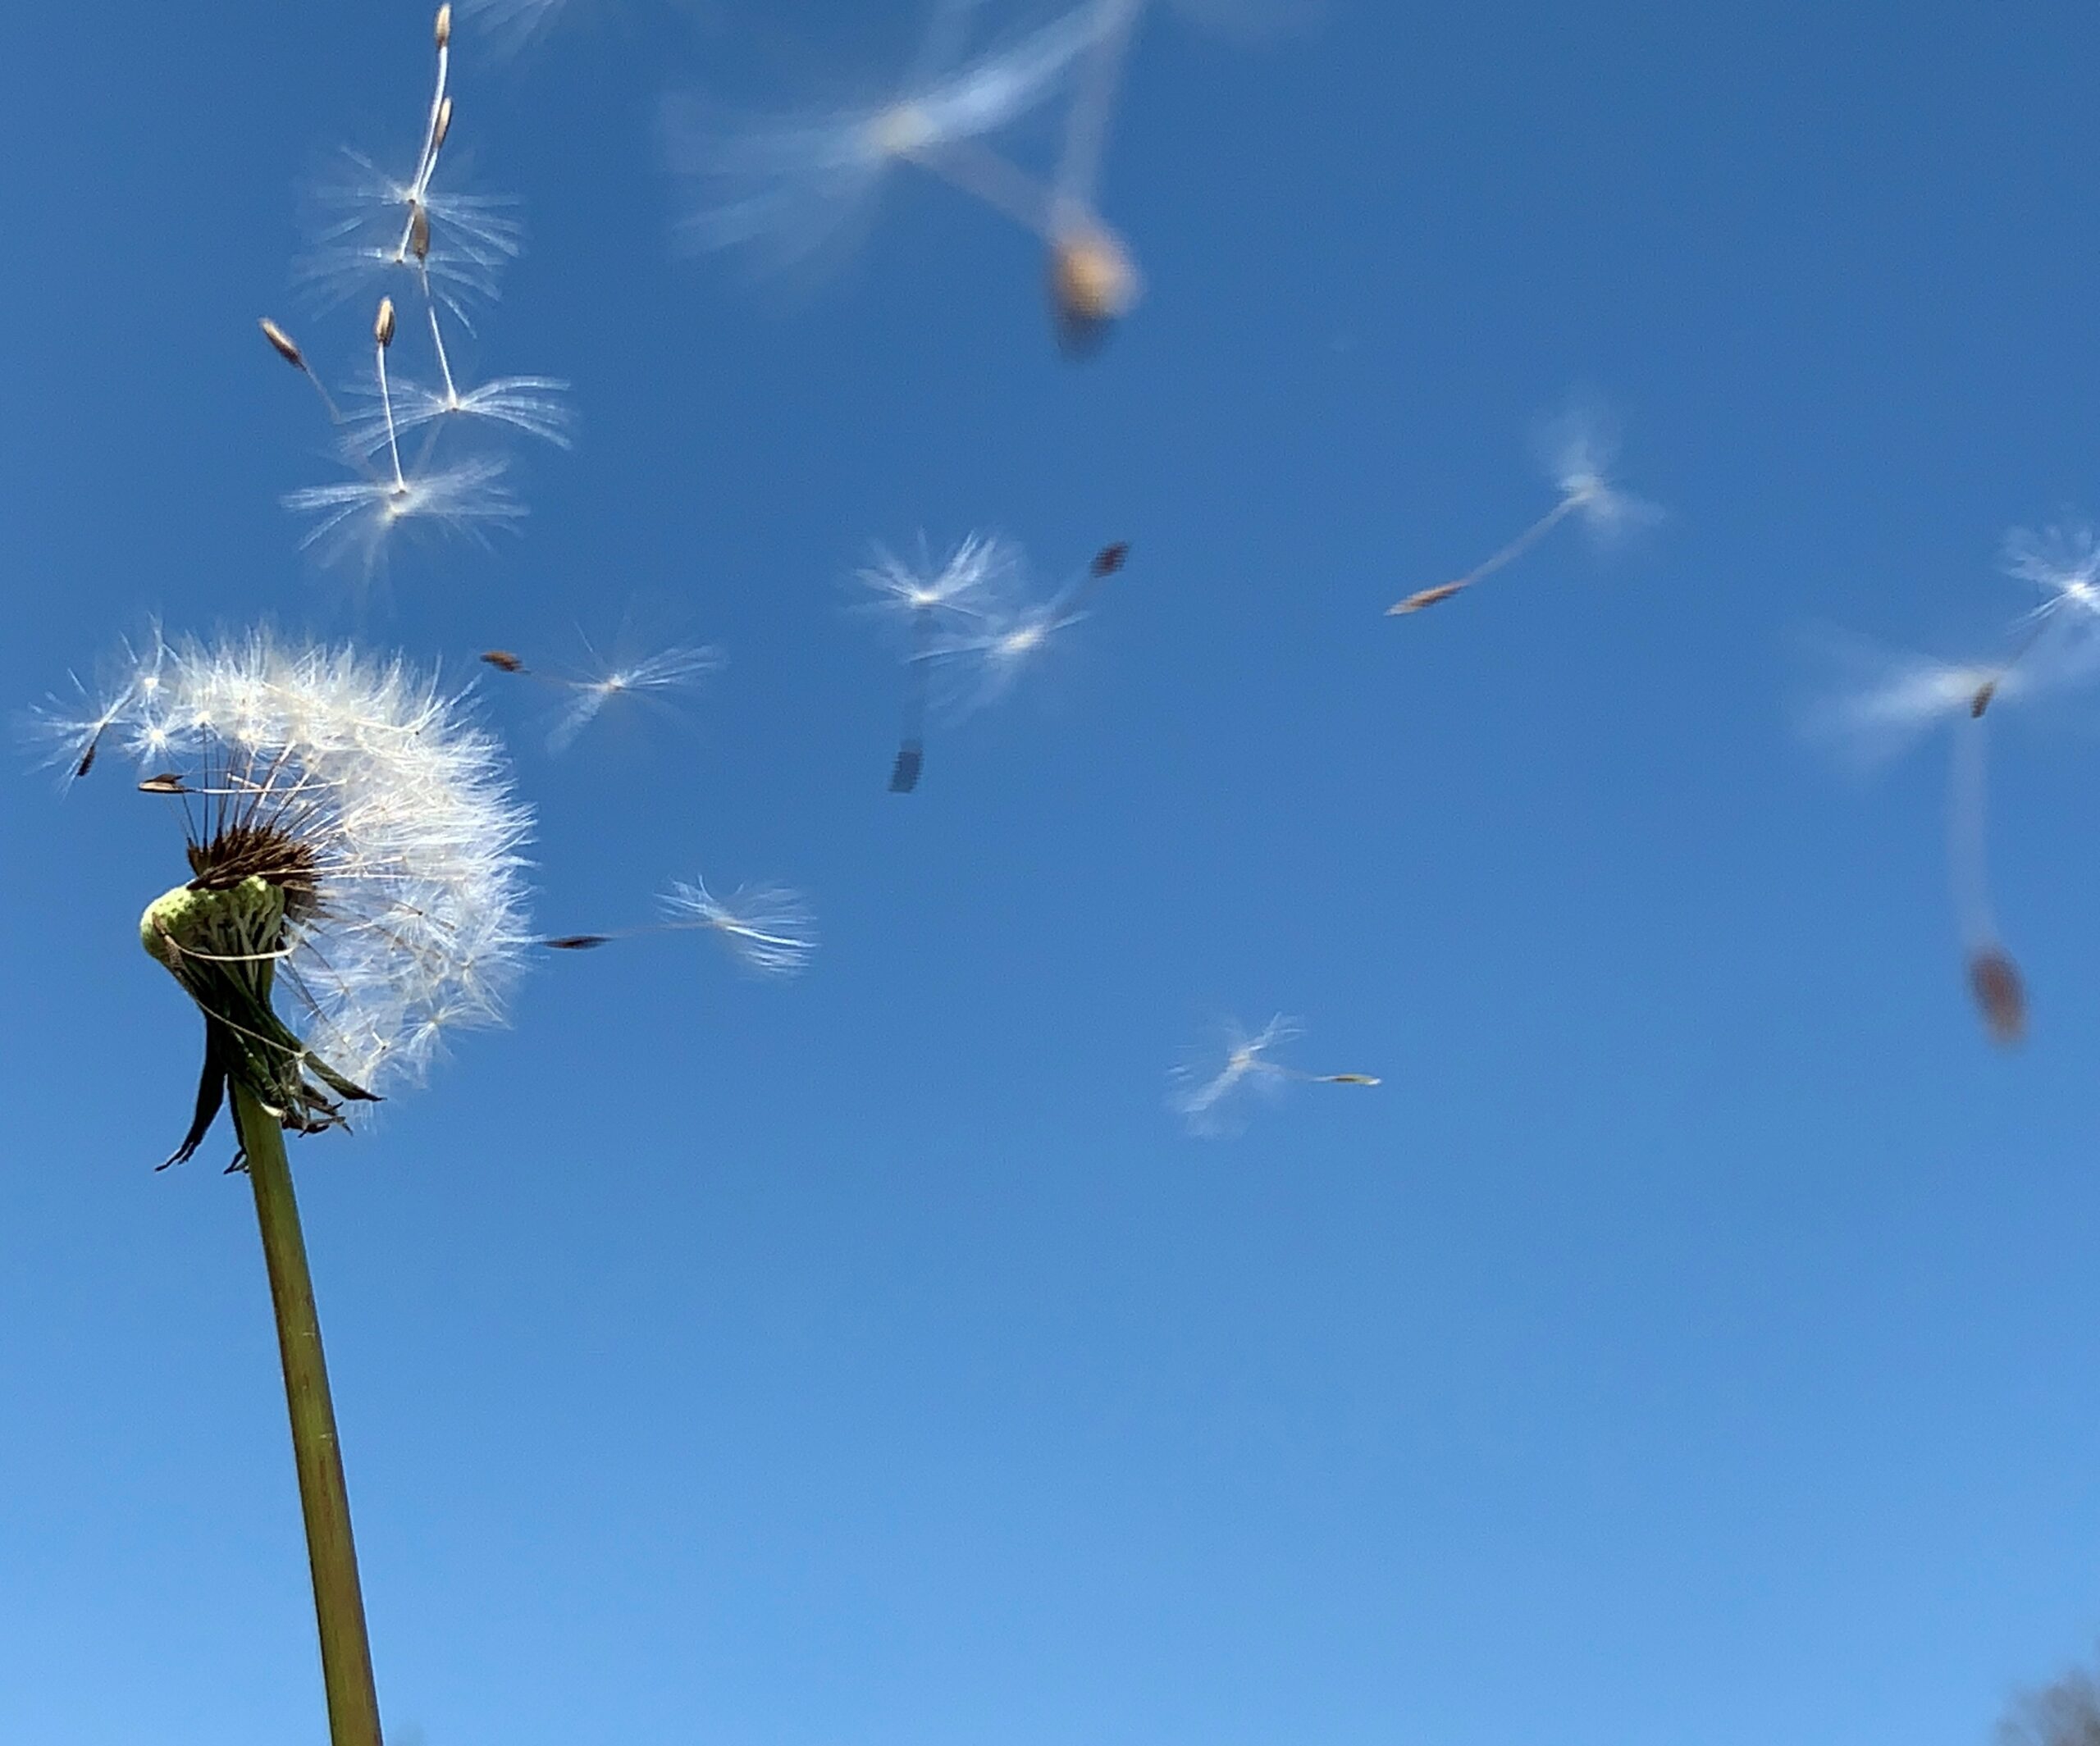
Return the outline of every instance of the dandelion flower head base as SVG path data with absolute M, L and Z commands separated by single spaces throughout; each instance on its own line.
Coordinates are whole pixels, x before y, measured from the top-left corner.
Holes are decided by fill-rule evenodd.
M 206 1046 L 193 1122 L 181 1144 L 162 1167 L 188 1160 L 200 1145 L 222 1107 L 230 1079 L 246 1087 L 270 1115 L 288 1130 L 308 1134 L 343 1124 L 341 1101 L 373 1101 L 373 1096 L 315 1055 L 276 1016 L 270 1001 L 276 964 L 285 955 L 288 906 L 300 889 L 297 884 L 275 884 L 258 872 L 229 879 L 208 859 L 195 879 L 157 900 L 141 917 L 141 941 L 147 952 L 170 970 L 205 1017 Z M 278 853 L 295 864 L 299 846 L 253 837 L 235 846 L 231 864 Z

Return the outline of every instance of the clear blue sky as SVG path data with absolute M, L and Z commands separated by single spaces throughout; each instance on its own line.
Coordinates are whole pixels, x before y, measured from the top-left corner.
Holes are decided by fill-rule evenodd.
M 899 63 L 920 8 L 838 0 L 582 1 L 539 51 L 492 68 L 464 35 L 456 142 L 524 205 L 530 238 L 477 356 L 576 382 L 579 448 L 527 457 L 530 522 L 494 553 L 409 556 L 372 598 L 305 564 L 278 495 L 329 476 L 314 404 L 254 335 L 276 312 L 333 373 L 354 359 L 363 317 L 306 312 L 289 290 L 300 182 L 341 143 L 409 154 L 428 71 L 426 6 L 16 7 L 0 67 L 0 273 L 10 356 L 0 449 L 1 693 L 26 704 L 143 617 L 360 635 L 469 672 L 485 646 L 551 649 L 654 600 L 729 654 L 688 726 L 546 755 L 516 691 L 491 695 L 541 816 L 540 915 L 557 931 L 630 920 L 668 877 L 783 878 L 812 894 L 825 945 L 804 981 L 754 986 L 688 939 L 542 965 L 507 1033 L 477 1037 L 368 1135 L 297 1148 L 389 1720 L 427 1746 L 733 1745 L 1961 1746 L 2100 1633 L 2100 857 L 2090 718 L 2011 727 L 1995 784 L 1999 909 L 2033 991 L 2031 1044 L 1994 1054 L 1965 1006 L 1941 862 L 1938 760 L 1847 783 L 1792 733 L 1795 638 L 1820 623 L 1954 654 L 1988 649 L 2019 595 L 1991 567 L 2004 528 L 2100 502 L 2093 13 L 2070 3 L 1659 7 L 1629 0 L 1403 7 L 1350 0 L 1264 43 L 1206 36 L 1162 7 L 1142 34 L 1103 194 L 1146 268 L 1147 303 L 1084 368 L 1049 346 L 1029 240 L 935 185 L 907 184 L 845 270 L 794 307 L 671 248 L 653 116 L 673 86 L 792 102 Z M 139 909 L 182 873 L 174 830 L 117 769 L 64 800 L 24 774 L 0 823 L 7 1166 L 0 1187 L 0 1738 L 49 1746 L 279 1746 L 323 1734 L 303 1548 L 252 1209 L 208 1160 L 155 1175 L 187 1119 L 200 1027 L 135 940 Z M 898 676 L 840 590 L 869 540 L 1002 528 L 1056 571 L 1128 538 L 1132 563 L 1046 681 L 938 739 L 918 796 L 885 795 Z M 1470 563 L 1548 504 L 1524 432 L 1577 383 L 1620 408 L 1628 481 L 1673 519 L 1621 560 L 1555 543 L 1491 590 L 1404 622 L 1382 608 Z M 1305 1064 L 1384 1073 L 1376 1092 L 1303 1092 L 1229 1142 L 1186 1138 L 1162 1105 L 1164 1069 L 1212 1013 L 1306 1014 Z

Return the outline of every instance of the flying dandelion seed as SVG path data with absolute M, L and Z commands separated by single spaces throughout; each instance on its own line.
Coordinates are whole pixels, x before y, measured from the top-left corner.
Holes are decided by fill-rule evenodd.
M 1551 473 L 1560 495 L 1556 504 L 1536 522 L 1461 577 L 1418 590 L 1388 609 L 1388 615 L 1409 615 L 1449 599 L 1527 553 L 1563 522 L 1576 517 L 1599 544 L 1609 544 L 1663 518 L 1662 509 L 1622 490 L 1610 478 L 1618 447 L 1616 432 L 1608 417 L 1596 408 L 1577 408 L 1550 423 L 1544 435 Z
M 308 267 L 308 277 L 337 278 L 345 290 L 376 268 L 386 276 L 401 275 L 419 298 L 438 386 L 432 389 L 404 378 L 389 362 L 399 327 L 393 296 L 381 296 L 376 317 L 372 385 L 355 391 L 348 417 L 285 330 L 267 318 L 261 325 L 267 343 L 313 385 L 340 436 L 342 452 L 363 478 L 291 492 L 284 500 L 295 513 L 315 517 L 301 544 L 326 563 L 354 559 L 368 572 L 377 568 L 396 527 L 418 523 L 485 540 L 489 531 L 524 513 L 503 481 L 505 462 L 498 455 L 441 462 L 436 450 L 442 430 L 465 425 L 569 445 L 573 417 L 564 381 L 536 374 L 504 376 L 463 389 L 453 370 L 441 309 L 463 322 L 467 293 L 494 294 L 494 269 L 518 252 L 518 228 L 495 203 L 438 189 L 434 180 L 452 128 L 450 7 L 440 7 L 434 28 L 437 73 L 416 166 L 404 181 L 381 177 L 360 159 L 366 173 L 348 197 L 352 216 L 328 227 Z M 405 455 L 403 443 L 421 431 L 422 442 Z
M 1020 550 L 993 535 L 971 534 L 936 565 L 929 557 L 923 538 L 915 566 L 877 546 L 873 563 L 856 572 L 856 580 L 873 592 L 865 606 L 902 618 L 908 628 L 906 657 L 907 683 L 899 742 L 889 783 L 890 792 L 913 792 L 924 768 L 924 730 L 930 659 L 943 626 L 981 626 L 1020 571 Z
M 550 671 L 530 663 L 511 650 L 493 648 L 478 658 L 499 671 L 526 678 L 559 694 L 561 700 L 547 737 L 549 750 L 563 753 L 610 707 L 645 708 L 674 716 L 679 695 L 693 692 L 727 663 L 720 650 L 709 645 L 673 645 L 642 655 L 619 654 L 609 659 L 600 656 L 585 639 L 589 665 L 582 672 Z M 632 638 L 624 630 L 619 641 L 625 645 Z
M 239 1150 L 253 1192 L 271 1286 L 309 1558 L 331 1739 L 377 1743 L 378 1710 L 336 1425 L 284 1137 L 346 1126 L 346 1108 L 421 1078 L 441 1038 L 454 1028 L 498 1023 L 527 946 L 521 871 L 532 817 L 512 796 L 501 751 L 428 677 L 348 648 L 285 643 L 259 632 L 209 644 L 193 640 L 126 652 L 130 675 L 99 727 L 150 770 L 141 791 L 181 802 L 189 878 L 145 908 L 140 942 L 192 999 L 204 1023 L 204 1056 L 190 1126 L 167 1165 L 193 1156 L 231 1096 Z
M 100 663 L 93 687 L 69 674 L 72 694 L 69 700 L 53 700 L 29 710 L 24 725 L 30 739 L 45 747 L 46 760 L 57 773 L 62 791 L 93 773 L 106 740 L 121 734 L 121 726 L 135 709 L 150 704 L 158 693 L 162 649 L 158 627 L 150 631 L 143 650 L 127 640 L 116 659 Z
M 405 180 L 390 176 L 363 155 L 346 151 L 347 176 L 317 190 L 308 251 L 299 263 L 299 276 L 327 305 L 346 299 L 378 279 L 411 276 L 427 295 L 440 298 L 464 321 L 468 303 L 495 297 L 499 271 L 518 253 L 522 230 L 511 213 L 511 199 L 436 189 L 436 172 L 451 130 L 454 110 L 450 89 L 452 8 L 441 5 L 434 22 L 435 86 L 413 170 Z
M 773 269 L 818 266 L 846 251 L 870 223 L 882 189 L 899 166 L 915 165 L 958 184 L 1034 230 L 1048 222 L 1042 189 L 980 148 L 984 139 L 1052 99 L 1094 39 L 1102 21 L 1089 2 L 947 71 L 941 67 L 965 7 L 947 0 L 917 66 L 895 93 L 873 103 L 795 116 L 754 119 L 698 99 L 676 100 L 665 110 L 664 132 L 671 166 L 692 187 L 694 202 L 680 228 L 687 242 L 701 249 L 748 249 Z
M 1810 710 L 1804 724 L 1856 768 L 1866 769 L 1887 761 L 1942 726 L 1952 734 L 1947 838 L 1950 884 L 1971 995 L 1991 1037 L 2002 1046 L 2020 1041 L 2026 1028 L 2024 979 L 2001 940 L 1990 896 L 1987 851 L 1986 732 L 2005 709 L 2077 684 L 2095 671 L 2095 660 L 2086 649 L 2054 644 L 2026 648 L 1995 663 L 1948 663 L 1914 654 L 1886 653 L 1856 641 L 1825 645 L 1851 674 L 1850 682 Z
M 2052 630 L 2090 635 L 2100 630 L 2100 543 L 2091 527 L 2081 526 L 2052 527 L 2039 531 L 2019 528 L 2008 535 L 2003 546 L 2002 568 L 2009 577 L 2033 584 L 2043 597 L 2020 621 L 2033 640 Z
M 917 657 L 940 686 L 940 699 L 953 719 L 961 719 L 1005 696 L 1023 672 L 1043 660 L 1060 636 L 1085 618 L 1094 593 L 1121 569 L 1128 547 L 1104 547 L 1082 573 L 1047 601 L 998 601 L 976 624 L 934 635 Z
M 1250 1102 L 1276 1097 L 1293 1083 L 1373 1087 L 1381 1083 L 1378 1077 L 1357 1073 L 1315 1074 L 1296 1069 L 1273 1059 L 1273 1051 L 1303 1034 L 1299 1021 L 1278 1014 L 1260 1032 L 1250 1033 L 1228 1020 L 1217 1042 L 1187 1050 L 1170 1074 L 1170 1105 L 1194 1133 L 1208 1136 L 1234 1133 L 1244 1125 Z
M 538 942 L 548 950 L 588 951 L 617 941 L 672 932 L 703 931 L 713 933 L 737 964 L 756 975 L 786 978 L 800 973 L 817 946 L 815 919 L 806 900 L 792 890 L 774 885 L 741 887 L 725 900 L 716 898 L 701 879 L 690 883 L 675 880 L 660 899 L 664 919 L 655 923 L 621 930 L 553 937 Z

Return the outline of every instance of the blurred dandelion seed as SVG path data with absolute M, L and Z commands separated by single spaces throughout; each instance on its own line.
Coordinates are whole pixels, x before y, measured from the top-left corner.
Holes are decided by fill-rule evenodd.
M 1850 674 L 1847 684 L 1810 709 L 1805 724 L 1856 768 L 1865 769 L 1890 759 L 1937 727 L 1945 725 L 1952 734 L 1947 819 L 1949 883 L 1972 996 L 1991 1039 L 2002 1046 L 2018 1042 L 2025 1034 L 2026 1005 L 2023 978 L 2000 937 L 1991 899 L 1988 864 L 1987 732 L 2005 708 L 2074 685 L 2095 671 L 2089 650 L 2059 643 L 2037 644 L 2031 636 L 2005 659 L 1992 663 L 1951 663 L 1909 654 L 1885 652 L 1855 640 L 1827 644 Z
M 1227 1021 L 1217 1042 L 1187 1050 L 1170 1074 L 1170 1105 L 1198 1135 L 1217 1135 L 1237 1131 L 1246 1119 L 1246 1105 L 1258 1098 L 1275 1098 L 1292 1083 L 1374 1087 L 1381 1083 L 1379 1077 L 1357 1073 L 1312 1074 L 1273 1060 L 1272 1051 L 1303 1034 L 1299 1021 L 1278 1014 L 1258 1033 L 1248 1033 L 1235 1022 Z
M 512 651 L 499 649 L 485 651 L 478 659 L 500 671 L 530 679 L 560 694 L 561 700 L 547 740 L 549 750 L 557 754 L 565 750 L 609 707 L 627 704 L 669 710 L 680 694 L 692 693 L 727 663 L 720 650 L 710 645 L 673 645 L 640 656 L 605 659 L 585 640 L 589 667 L 582 672 L 551 672 L 528 663 Z
M 665 109 L 664 131 L 670 165 L 692 189 L 694 203 L 680 227 L 696 248 L 750 248 L 773 268 L 793 268 L 816 262 L 856 239 L 870 220 L 882 189 L 897 167 L 910 163 L 944 178 L 1034 230 L 1043 230 L 1048 217 L 1045 195 L 1028 179 L 983 149 L 983 141 L 1052 98 L 1096 37 L 1101 21 L 1090 0 L 1016 40 L 988 49 L 952 71 L 943 71 L 965 6 L 947 0 L 916 67 L 896 93 L 877 103 L 798 116 L 756 119 L 696 98 L 675 101 Z
M 943 699 L 954 718 L 960 719 L 1004 696 L 1025 670 L 1039 662 L 1059 636 L 1085 618 L 1093 595 L 1122 568 L 1129 546 L 1125 544 L 1102 548 L 1081 573 L 1048 600 L 1003 599 L 994 603 L 975 624 L 934 635 L 915 659 L 926 666 L 943 686 Z
M 995 535 L 971 534 L 936 564 L 930 559 L 922 536 L 915 566 L 878 545 L 872 563 L 856 572 L 856 579 L 873 592 L 865 606 L 903 617 L 908 627 L 907 680 L 898 748 L 892 765 L 889 789 L 895 793 L 913 792 L 922 773 L 929 656 L 943 624 L 980 625 L 1019 571 L 1020 551 Z
M 1581 407 L 1550 423 L 1544 435 L 1550 472 L 1561 495 L 1552 508 L 1472 570 L 1456 579 L 1417 590 L 1387 609 L 1388 615 L 1409 615 L 1448 600 L 1524 555 L 1565 520 L 1577 517 L 1596 540 L 1605 544 L 1663 518 L 1662 509 L 1618 488 L 1609 475 L 1618 449 L 1616 432 L 1607 416 L 1595 408 Z

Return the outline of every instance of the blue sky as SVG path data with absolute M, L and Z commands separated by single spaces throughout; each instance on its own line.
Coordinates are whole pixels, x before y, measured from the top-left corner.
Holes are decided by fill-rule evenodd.
M 1945 885 L 1937 757 L 1848 782 L 1793 732 L 1801 641 L 1825 625 L 1950 654 L 1990 652 L 2021 596 L 1993 567 L 2005 528 L 2098 507 L 2090 11 L 2067 6 L 1331 5 L 1253 43 L 1156 9 L 1131 62 L 1102 197 L 1144 263 L 1146 303 L 1083 367 L 1049 344 L 1029 239 L 941 187 L 903 180 L 861 249 L 792 303 L 717 259 L 676 259 L 653 118 L 673 88 L 788 103 L 872 80 L 910 57 L 918 7 L 572 1 L 555 35 L 499 66 L 463 36 L 456 138 L 530 229 L 474 355 L 576 383 L 579 446 L 528 457 L 529 522 L 494 549 L 405 553 L 374 592 L 307 564 L 278 495 L 330 475 L 315 405 L 254 335 L 276 312 L 335 378 L 355 364 L 364 315 L 313 313 L 290 288 L 302 185 L 340 144 L 412 155 L 429 48 L 421 0 L 327 9 L 18 7 L 0 78 L 0 208 L 13 415 L 0 426 L 0 555 L 15 605 L 0 680 L 27 704 L 152 613 L 180 629 L 253 621 L 400 647 L 468 677 L 488 645 L 565 652 L 639 602 L 728 653 L 687 722 L 546 754 L 527 698 L 486 687 L 541 817 L 539 915 L 555 932 L 637 920 L 668 878 L 785 878 L 811 894 L 824 946 L 803 981 L 754 985 L 682 937 L 539 966 L 508 1033 L 476 1037 L 368 1134 L 295 1152 L 344 1432 L 384 1709 L 404 1740 L 1321 1744 L 1956 1746 L 2100 1633 L 2100 1306 L 2093 712 L 2008 722 L 1993 779 L 1998 911 L 2034 997 L 2029 1045 L 1993 1053 L 1966 1008 Z M 197 1019 L 134 943 L 139 909 L 182 873 L 173 827 L 116 772 L 60 800 L 27 773 L 0 827 L 11 1156 L 0 1200 L 0 1736 L 56 1746 L 318 1739 L 321 1698 L 281 1397 L 248 1197 L 208 1161 L 155 1175 L 188 1115 Z M 842 588 L 868 544 L 989 527 L 1021 540 L 1051 577 L 1127 538 L 1132 562 L 1055 663 L 999 708 L 936 736 L 918 795 L 886 795 L 899 676 Z M 1550 504 L 1525 433 L 1578 385 L 1619 409 L 1628 478 L 1671 522 L 1606 563 L 1569 537 L 1436 614 L 1388 620 L 1386 604 L 1469 564 Z M 1164 1107 L 1164 1069 L 1214 1013 L 1305 1014 L 1303 1064 L 1384 1074 L 1375 1092 L 1303 1091 L 1230 1142 L 1188 1139 Z

